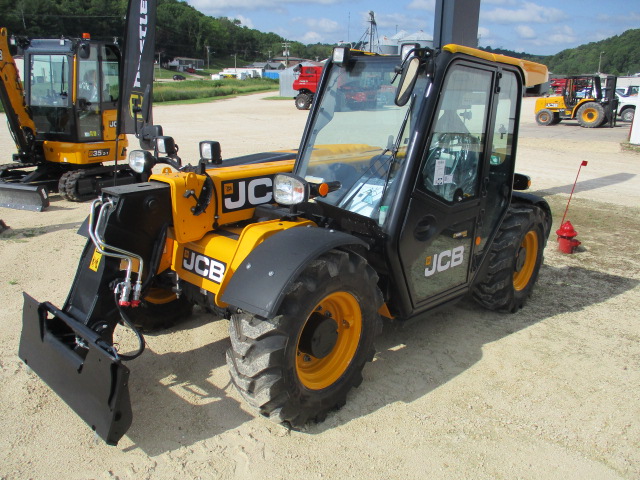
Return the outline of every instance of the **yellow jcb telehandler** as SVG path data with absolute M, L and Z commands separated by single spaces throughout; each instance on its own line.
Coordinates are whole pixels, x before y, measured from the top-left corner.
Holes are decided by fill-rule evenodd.
M 363 367 L 375 357 L 374 341 L 382 329 L 382 318 L 398 323 L 471 296 L 484 308 L 513 313 L 522 307 L 534 288 L 551 226 L 551 212 L 546 200 L 524 192 L 530 179 L 514 172 L 522 88 L 547 81 L 545 66 L 449 43 L 438 50 L 410 46 L 399 55 L 376 55 L 337 47 L 326 65 L 295 160 L 274 156 L 271 162 L 239 165 L 240 161 L 222 161 L 218 142 L 202 141 L 199 165 L 180 166 L 172 137 L 156 136 L 154 151 L 130 151 L 130 165 L 142 174 L 161 162 L 172 166 L 141 184 L 104 188 L 82 230 L 88 237 L 69 296 L 62 308 L 25 296 L 19 356 L 109 444 L 116 444 L 132 423 L 126 363 L 144 352 L 143 331 L 163 327 L 185 317 L 194 306 L 229 320 L 230 342 L 226 357 L 232 381 L 247 402 L 260 415 L 295 428 L 322 418 L 345 403 L 348 391 L 361 384 Z M 367 88 L 375 81 L 386 94 L 391 90 L 395 100 L 345 108 L 338 87 L 347 83 Z M 125 327 L 137 334 L 138 347 L 126 352 L 114 342 L 114 332 Z

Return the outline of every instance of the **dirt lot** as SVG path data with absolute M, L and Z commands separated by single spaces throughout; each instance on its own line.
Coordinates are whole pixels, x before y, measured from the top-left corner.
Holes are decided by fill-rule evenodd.
M 290 432 L 250 413 L 230 384 L 223 356 L 228 343 L 227 324 L 200 313 L 173 331 L 147 337 L 148 351 L 130 365 L 134 423 L 118 447 L 109 447 L 94 438 L 88 427 L 17 358 L 23 291 L 61 307 L 69 289 L 84 240 L 75 233 L 87 213 L 88 204 L 71 204 L 54 197 L 49 211 L 38 213 L 0 209 L 0 218 L 13 228 L 0 236 L 0 427 L 0 479 L 21 479 L 294 478 L 422 479 L 426 478 L 479 479 L 640 479 L 640 242 L 640 155 L 620 151 L 619 143 L 627 138 L 629 126 L 588 130 L 571 123 L 539 128 L 533 121 L 533 103 L 529 98 L 523 108 L 518 170 L 533 176 L 533 190 L 543 194 L 554 208 L 554 232 L 558 227 L 580 162 L 587 159 L 568 215 L 583 244 L 574 256 L 559 253 L 552 235 L 535 293 L 524 310 L 510 316 L 485 311 L 468 302 L 402 328 L 387 327 L 379 342 L 376 360 L 365 368 L 363 385 L 350 394 L 346 407 L 303 432 Z M 184 160 L 195 159 L 199 139 L 221 140 L 224 157 L 297 146 L 307 116 L 290 102 L 264 101 L 263 94 L 199 105 L 156 108 L 155 119 L 179 142 Z M 7 160 L 14 147 L 5 128 L 0 128 L 0 148 Z

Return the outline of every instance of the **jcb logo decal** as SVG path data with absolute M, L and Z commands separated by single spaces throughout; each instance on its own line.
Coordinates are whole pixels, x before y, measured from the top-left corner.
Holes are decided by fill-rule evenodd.
M 114 120 L 109 122 L 109 128 L 116 128 L 117 126 L 117 120 Z
M 273 180 L 271 175 L 264 177 L 258 177 L 236 180 L 228 182 L 223 182 L 223 211 L 225 213 L 252 207 L 272 202 L 273 198 Z
M 131 118 L 136 118 L 134 113 L 134 109 L 141 108 L 142 108 L 143 100 L 144 99 L 143 95 L 132 93 L 129 99 L 129 111 Z M 139 112 L 137 113 L 138 117 L 141 117 L 141 113 Z
M 451 250 L 446 250 L 438 254 L 426 258 L 425 265 L 426 265 L 425 272 L 425 277 L 429 277 L 437 272 L 441 272 L 457 266 L 463 263 L 464 257 L 464 246 L 459 246 Z
M 182 267 L 186 270 L 211 281 L 215 283 L 220 284 L 224 276 L 226 269 L 226 264 L 223 262 L 196 252 L 186 248 L 184 250 Z

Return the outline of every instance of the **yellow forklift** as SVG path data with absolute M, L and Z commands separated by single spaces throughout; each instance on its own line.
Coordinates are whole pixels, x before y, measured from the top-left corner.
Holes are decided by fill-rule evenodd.
M 11 38 L 15 49 L 24 56 L 22 76 L 10 50 L 8 31 L 4 27 L 0 31 L 0 98 L 6 114 L 9 128 L 18 150 L 13 156 L 13 163 L 0 165 L 0 206 L 40 211 L 49 205 L 48 193 L 55 192 L 70 201 L 82 201 L 96 197 L 103 187 L 137 182 L 141 180 L 124 161 L 118 166 L 117 161 L 125 159 L 128 145 L 126 135 L 116 135 L 117 117 L 117 104 L 119 95 L 121 55 L 117 45 L 91 40 L 88 33 L 77 39 L 41 39 Z M 115 161 L 117 165 L 103 165 L 108 161 Z
M 606 76 L 604 87 L 600 76 L 584 76 L 567 76 L 562 95 L 538 98 L 536 102 L 535 109 L 536 122 L 542 126 L 555 125 L 564 120 L 577 120 L 580 126 L 587 128 L 592 128 L 601 126 L 608 122 L 613 126 L 616 117 L 617 101 L 615 94 L 616 76 Z

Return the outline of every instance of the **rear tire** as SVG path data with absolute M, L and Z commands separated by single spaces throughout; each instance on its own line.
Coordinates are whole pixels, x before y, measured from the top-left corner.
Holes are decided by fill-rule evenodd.
M 250 406 L 273 421 L 300 428 L 309 420 L 322 421 L 328 412 L 345 405 L 347 392 L 361 383 L 363 366 L 374 358 L 374 337 L 380 333 L 382 324 L 378 309 L 382 303 L 382 296 L 377 286 L 378 276 L 361 256 L 333 249 L 309 264 L 297 280 L 288 289 L 275 318 L 267 319 L 247 313 L 233 314 L 230 324 L 231 347 L 226 354 L 232 381 Z
M 551 110 L 547 109 L 541 109 L 536 115 L 536 121 L 538 125 L 545 126 L 552 125 L 554 120 L 554 114 Z
M 543 260 L 543 251 L 547 240 L 546 227 L 547 223 L 543 211 L 538 207 L 527 205 L 512 205 L 508 212 L 491 247 L 488 260 L 489 264 L 484 278 L 473 287 L 473 296 L 476 301 L 486 308 L 493 310 L 513 313 L 522 308 L 533 289 Z
M 302 110 L 307 110 L 309 109 L 312 102 L 311 96 L 307 94 L 304 93 L 298 94 L 295 99 L 295 104 L 297 109 Z
M 587 102 L 580 107 L 577 112 L 577 120 L 580 126 L 587 128 L 596 128 L 603 124 L 606 120 L 604 109 L 599 103 L 593 102 Z
M 130 308 L 125 311 L 127 315 L 135 327 L 145 332 L 152 332 L 172 327 L 192 315 L 193 305 L 187 301 L 184 296 L 178 298 L 174 293 L 161 288 L 152 287 L 139 306 L 135 308 Z

